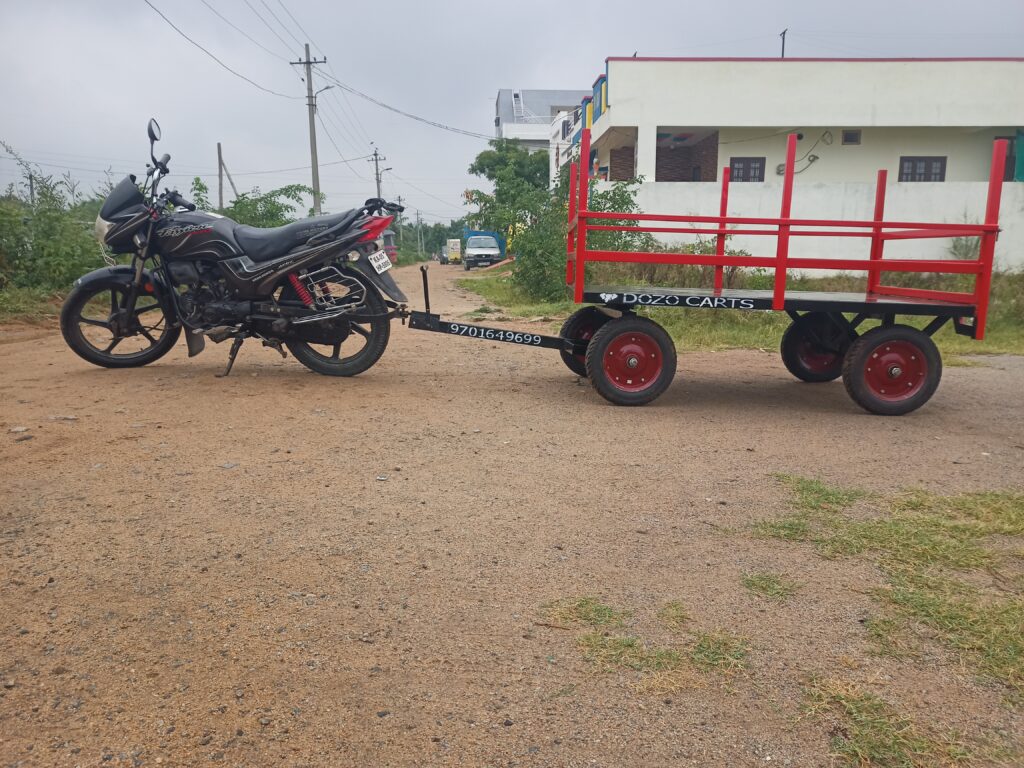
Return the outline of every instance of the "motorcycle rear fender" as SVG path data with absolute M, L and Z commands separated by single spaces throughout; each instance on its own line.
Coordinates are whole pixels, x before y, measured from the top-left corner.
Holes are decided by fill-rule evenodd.
M 367 254 L 360 251 L 359 259 L 347 263 L 370 281 L 379 290 L 395 301 L 404 304 L 408 303 L 408 299 L 391 276 L 390 270 L 379 275 L 369 262 Z

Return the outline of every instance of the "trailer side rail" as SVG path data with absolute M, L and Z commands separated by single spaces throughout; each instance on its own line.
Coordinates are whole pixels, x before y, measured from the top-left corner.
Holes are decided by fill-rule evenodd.
M 588 206 L 589 181 L 590 129 L 583 129 L 580 146 L 580 159 L 570 164 L 568 218 L 566 284 L 573 287 L 575 302 L 584 302 L 586 263 L 603 262 L 714 266 L 714 293 L 721 294 L 725 267 L 760 267 L 774 271 L 771 309 L 785 310 L 788 269 L 807 269 L 867 271 L 867 297 L 894 297 L 969 304 L 974 308 L 973 338 L 983 339 L 986 324 L 1003 177 L 1008 142 L 1004 138 L 994 141 L 984 223 L 978 224 L 884 221 L 887 171 L 878 171 L 873 219 L 867 220 L 804 219 L 791 217 L 797 134 L 788 135 L 780 217 L 729 216 L 727 211 L 731 169 L 723 168 L 720 210 L 717 216 L 678 215 L 589 211 Z M 715 236 L 715 254 L 610 251 L 587 248 L 587 236 L 590 231 L 644 232 Z M 884 259 L 884 243 L 895 240 L 979 237 L 979 253 L 976 259 Z M 858 237 L 870 240 L 868 259 L 841 259 L 793 257 L 788 254 L 791 237 Z M 881 283 L 883 272 L 919 272 L 974 275 L 974 289 L 970 292 L 898 287 Z M 776 244 L 774 256 L 729 256 L 724 252 L 727 234 L 774 237 Z

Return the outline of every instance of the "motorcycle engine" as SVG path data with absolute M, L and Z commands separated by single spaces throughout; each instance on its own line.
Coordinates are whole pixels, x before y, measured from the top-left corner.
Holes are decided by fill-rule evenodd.
M 176 285 L 185 287 L 185 291 L 180 293 L 178 300 L 184 321 L 191 327 L 203 327 L 234 324 L 242 320 L 251 313 L 251 302 L 231 300 L 227 286 L 223 280 L 218 278 L 213 270 L 200 264 L 184 263 L 172 263 L 169 268 Z

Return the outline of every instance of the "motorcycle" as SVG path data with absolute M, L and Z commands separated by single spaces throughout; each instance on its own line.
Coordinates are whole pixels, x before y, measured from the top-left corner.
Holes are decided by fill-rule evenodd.
M 377 241 L 403 207 L 374 197 L 357 209 L 300 220 L 277 228 L 254 228 L 213 213 L 201 212 L 175 190 L 157 191 L 168 172 L 169 155 L 155 158 L 155 143 L 162 137 L 158 123 L 151 119 L 148 127 L 151 161 L 141 187 L 131 174 L 116 185 L 105 200 L 96 222 L 97 239 L 114 254 L 131 254 L 130 264 L 119 264 L 107 256 L 108 265 L 79 278 L 62 306 L 61 329 L 65 341 L 76 354 L 93 364 L 110 368 L 140 367 L 166 356 L 184 331 L 190 358 L 202 352 L 207 338 L 217 343 L 233 339 L 224 376 L 229 374 L 243 341 L 252 337 L 286 356 L 282 343 L 300 363 L 320 374 L 351 377 L 367 370 L 378 361 L 388 345 L 391 318 L 405 316 L 408 299 L 388 273 L 393 263 Z

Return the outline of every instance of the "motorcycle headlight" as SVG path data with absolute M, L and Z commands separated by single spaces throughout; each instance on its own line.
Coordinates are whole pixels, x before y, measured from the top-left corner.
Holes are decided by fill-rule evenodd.
M 113 225 L 113 223 L 105 220 L 101 217 L 97 215 L 94 231 L 97 239 L 101 245 L 106 245 L 106 237 Z

